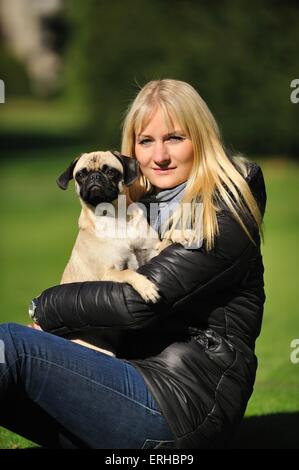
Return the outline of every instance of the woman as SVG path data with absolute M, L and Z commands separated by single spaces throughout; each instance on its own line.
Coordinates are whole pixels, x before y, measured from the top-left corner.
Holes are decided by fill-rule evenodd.
M 0 414 L 0 424 L 28 437 L 46 447 L 137 448 L 208 448 L 224 446 L 241 421 L 253 388 L 257 364 L 254 352 L 255 341 L 260 331 L 264 300 L 262 258 L 260 252 L 260 231 L 266 198 L 263 176 L 259 167 L 240 158 L 229 158 L 222 145 L 215 120 L 204 102 L 191 85 L 177 80 L 165 79 L 150 82 L 141 90 L 128 110 L 123 127 L 122 153 L 138 158 L 141 171 L 140 180 L 130 188 L 131 198 L 145 203 L 154 202 L 159 204 L 158 218 L 150 222 L 162 233 L 167 221 L 166 212 L 175 202 L 190 203 L 194 246 L 190 249 L 178 243 L 168 246 L 148 263 L 137 270 L 159 286 L 161 298 L 157 304 L 146 304 L 130 285 L 110 282 L 89 282 L 60 285 L 46 290 L 40 295 L 35 313 L 40 331 L 13 324 L 1 325 L 0 338 L 5 341 L 6 363 L 1 365 L 1 403 L 8 403 Z M 73 331 L 93 329 L 105 332 L 122 331 L 122 339 L 115 358 L 75 344 L 61 337 Z M 171 231 L 184 219 L 181 205 L 172 218 Z M 199 201 L 202 205 L 202 218 L 195 217 L 193 208 Z M 198 235 L 202 231 L 203 244 Z

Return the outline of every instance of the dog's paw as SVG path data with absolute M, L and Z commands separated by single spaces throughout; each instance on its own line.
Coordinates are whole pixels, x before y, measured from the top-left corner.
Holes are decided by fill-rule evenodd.
M 179 243 L 183 245 L 184 246 L 191 243 L 194 232 L 190 229 L 185 229 L 179 230 L 181 229 L 175 229 L 172 233 L 170 237 L 172 243 Z
M 159 300 L 160 296 L 158 292 L 158 289 L 154 283 L 153 283 L 144 276 L 138 274 L 138 277 L 135 277 L 134 282 L 133 280 L 132 285 L 146 302 L 150 302 L 155 303 Z

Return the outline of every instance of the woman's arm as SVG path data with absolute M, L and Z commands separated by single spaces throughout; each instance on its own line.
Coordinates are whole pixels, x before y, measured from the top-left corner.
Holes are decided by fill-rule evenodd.
M 63 335 L 72 331 L 95 327 L 129 329 L 144 328 L 164 317 L 170 315 L 185 303 L 186 307 L 196 294 L 199 302 L 201 297 L 211 295 L 216 296 L 219 289 L 230 288 L 244 276 L 247 271 L 247 264 L 243 259 L 251 256 L 254 246 L 238 223 L 227 214 L 222 214 L 219 218 L 219 227 L 220 233 L 214 251 L 207 253 L 204 249 L 188 250 L 178 243 L 168 247 L 148 263 L 139 268 L 138 272 L 146 276 L 159 287 L 161 298 L 157 304 L 151 304 L 145 303 L 138 293 L 128 284 L 104 281 L 75 283 L 54 286 L 44 291 L 39 298 L 38 305 L 35 313 L 39 323 L 43 330 Z
M 41 294 L 35 314 L 42 329 L 62 336 L 73 331 L 96 327 L 101 328 L 109 328 L 132 329 L 145 328 L 173 313 L 183 306 L 188 309 L 188 303 L 193 301 L 195 295 L 198 302 L 210 295 L 217 296 L 217 292 L 228 289 L 240 282 L 247 273 L 249 260 L 256 248 L 237 221 L 227 212 L 223 211 L 218 215 L 219 233 L 213 251 L 206 252 L 204 248 L 193 250 L 189 250 L 178 244 L 169 246 L 147 264 L 140 267 L 137 272 L 144 275 L 158 286 L 161 298 L 157 304 L 145 303 L 138 293 L 128 284 L 107 281 L 74 283 L 55 286 L 46 290 Z M 259 244 L 256 229 L 252 224 L 251 231 Z

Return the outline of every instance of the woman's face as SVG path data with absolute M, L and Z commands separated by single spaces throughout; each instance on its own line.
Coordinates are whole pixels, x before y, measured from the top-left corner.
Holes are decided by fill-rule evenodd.
M 186 181 L 190 174 L 194 158 L 192 141 L 183 133 L 175 119 L 173 122 L 174 128 L 169 130 L 164 120 L 162 109 L 158 108 L 148 125 L 139 134 L 135 136 L 135 155 L 139 163 L 143 175 L 147 177 L 151 184 L 158 189 L 165 189 L 172 188 Z

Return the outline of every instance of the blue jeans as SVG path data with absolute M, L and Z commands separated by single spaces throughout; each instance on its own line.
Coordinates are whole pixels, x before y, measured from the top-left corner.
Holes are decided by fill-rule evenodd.
M 0 325 L 0 347 L 4 348 L 4 357 L 0 362 L 0 425 L 9 429 L 47 448 L 101 448 L 105 449 L 174 448 L 174 437 L 139 371 L 130 364 L 117 358 L 87 348 L 60 337 L 13 323 Z

